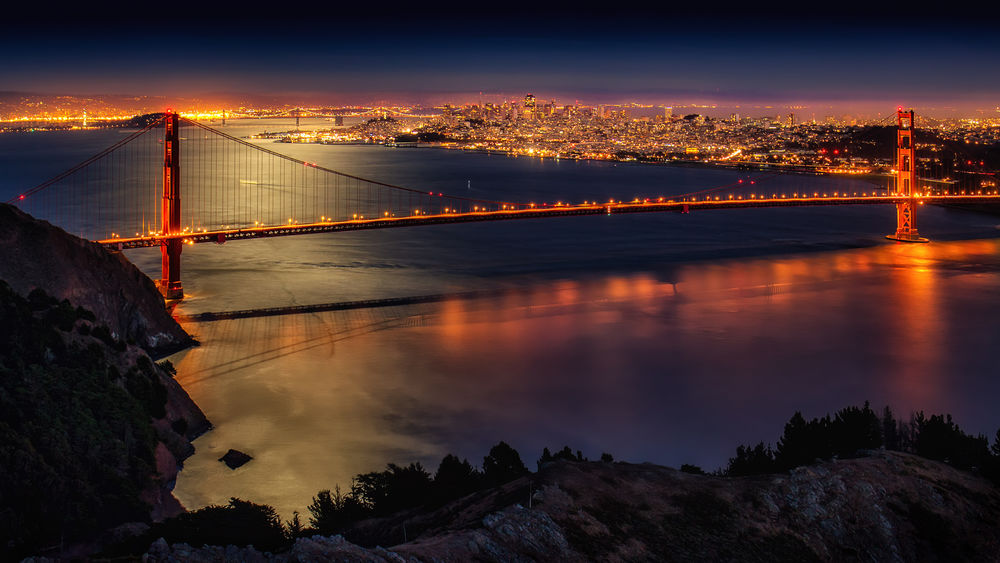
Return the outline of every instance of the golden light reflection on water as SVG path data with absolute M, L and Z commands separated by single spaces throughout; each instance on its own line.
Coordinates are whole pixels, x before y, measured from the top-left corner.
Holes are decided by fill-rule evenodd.
M 621 459 L 671 464 L 696 463 L 712 469 L 725 462 L 737 443 L 771 439 L 795 409 L 814 417 L 867 399 L 905 413 L 913 409 L 962 413 L 967 426 L 1000 424 L 988 399 L 1000 393 L 995 360 L 987 343 L 996 341 L 1000 308 L 1000 242 L 991 240 L 917 245 L 886 245 L 867 249 L 677 265 L 658 271 L 526 284 L 488 298 L 451 300 L 439 303 L 189 324 L 203 345 L 173 357 L 180 381 L 217 427 L 195 443 L 199 452 L 186 463 L 176 494 L 189 507 L 224 502 L 233 495 L 275 505 L 285 517 L 305 507 L 318 489 L 349 485 L 352 474 L 380 469 L 386 462 L 423 461 L 432 471 L 444 453 L 454 452 L 475 462 L 499 439 L 510 441 L 531 465 L 543 446 L 571 445 L 593 456 L 608 450 Z M 256 460 L 232 473 L 216 460 L 230 447 L 250 452 Z
M 896 255 L 898 261 L 890 279 L 892 289 L 889 293 L 892 309 L 897 313 L 892 318 L 887 328 L 886 345 L 894 361 L 887 373 L 894 380 L 891 384 L 900 394 L 906 394 L 910 402 L 916 404 L 925 403 L 936 395 L 946 392 L 947 359 L 943 353 L 946 326 L 941 325 L 934 264 L 927 249 L 913 248 Z

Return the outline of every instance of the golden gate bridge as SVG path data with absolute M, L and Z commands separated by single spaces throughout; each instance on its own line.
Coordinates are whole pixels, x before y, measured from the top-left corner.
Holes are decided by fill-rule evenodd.
M 927 203 L 1000 203 L 997 189 L 972 189 L 959 193 L 942 193 L 929 187 L 934 181 L 918 178 L 913 111 L 898 111 L 893 181 L 883 193 L 877 190 L 761 192 L 758 182 L 741 180 L 725 185 L 678 195 L 618 200 L 574 202 L 519 202 L 457 196 L 394 185 L 339 172 L 264 148 L 169 111 L 159 118 L 82 163 L 8 201 L 26 211 L 112 250 L 161 247 L 161 276 L 157 283 L 166 299 L 182 298 L 180 261 L 183 245 L 243 239 L 427 225 L 554 217 L 748 208 L 844 205 L 895 205 L 897 229 L 887 237 L 901 242 L 928 242 L 918 234 L 917 206 Z

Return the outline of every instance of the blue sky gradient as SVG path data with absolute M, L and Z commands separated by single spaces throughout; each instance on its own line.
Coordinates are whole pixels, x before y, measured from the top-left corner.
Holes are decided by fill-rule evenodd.
M 261 95 L 300 101 L 339 103 L 472 101 L 481 91 L 489 101 L 532 93 L 564 102 L 603 103 L 638 101 L 679 105 L 692 103 L 867 106 L 872 104 L 991 110 L 1000 104 L 1000 34 L 995 32 L 996 13 L 954 6 L 951 13 L 903 15 L 856 6 L 835 9 L 773 5 L 762 11 L 732 10 L 713 5 L 702 8 L 634 7 L 625 12 L 608 9 L 583 13 L 571 7 L 536 8 L 533 4 L 482 5 L 475 11 L 462 4 L 429 9 L 415 3 L 405 7 L 307 7 L 279 13 L 241 12 L 216 6 L 181 5 L 170 14 L 136 13 L 134 7 L 110 7 L 112 14 L 64 13 L 41 26 L 21 25 L 0 37 L 0 90 L 44 93 L 185 96 Z

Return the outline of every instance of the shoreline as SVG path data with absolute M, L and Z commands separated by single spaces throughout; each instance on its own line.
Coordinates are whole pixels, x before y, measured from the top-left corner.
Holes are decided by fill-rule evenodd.
M 672 166 L 713 170 L 727 170 L 785 174 L 802 176 L 841 177 L 871 181 L 883 181 L 891 176 L 876 173 L 856 174 L 844 174 L 799 168 L 790 168 L 786 165 L 771 163 L 732 163 L 687 159 L 654 160 L 637 158 L 620 159 L 615 157 L 606 159 L 582 157 L 566 157 L 543 155 L 527 155 L 503 149 L 477 149 L 457 146 L 453 147 L 427 143 L 403 147 L 395 147 L 380 143 L 369 143 L 374 145 L 379 144 L 388 148 L 413 148 L 455 150 L 465 152 L 507 156 L 517 158 L 535 158 L 549 160 L 604 162 L 616 164 L 627 164 L 661 166 Z
M 619 164 L 632 164 L 687 167 L 705 169 L 744 171 L 810 176 L 835 177 L 843 177 L 876 182 L 887 181 L 892 175 L 871 172 L 865 173 L 840 173 L 810 169 L 805 166 L 784 165 L 777 163 L 760 163 L 748 162 L 730 163 L 692 159 L 651 159 L 631 157 L 627 158 L 597 158 L 578 156 L 572 156 L 521 154 L 516 151 L 499 148 L 477 148 L 455 145 L 447 145 L 441 142 L 406 142 L 406 144 L 397 144 L 362 141 L 312 142 L 288 142 L 272 137 L 260 137 L 256 134 L 247 137 L 257 139 L 263 138 L 272 139 L 274 143 L 297 144 L 310 144 L 340 146 L 355 146 L 370 145 L 396 149 L 434 149 L 504 156 L 516 158 L 535 158 L 549 160 L 604 162 Z

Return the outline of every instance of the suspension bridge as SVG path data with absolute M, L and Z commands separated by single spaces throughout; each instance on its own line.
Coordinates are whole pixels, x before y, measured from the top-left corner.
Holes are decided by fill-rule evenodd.
M 895 205 L 897 229 L 887 237 L 902 242 L 928 242 L 917 233 L 917 208 L 924 203 L 1000 203 L 996 187 L 947 194 L 918 178 L 913 111 L 897 111 L 897 135 L 893 180 L 884 191 L 821 192 L 760 193 L 755 181 L 742 181 L 680 195 L 622 200 L 540 203 L 471 198 L 399 186 L 339 172 L 259 146 L 169 111 L 81 164 L 7 201 L 28 212 L 112 250 L 161 247 L 161 277 L 157 283 L 166 299 L 183 297 L 180 262 L 183 246 L 200 243 L 294 235 L 456 223 L 574 216 L 661 212 L 688 212 L 717 209 L 846 205 Z

